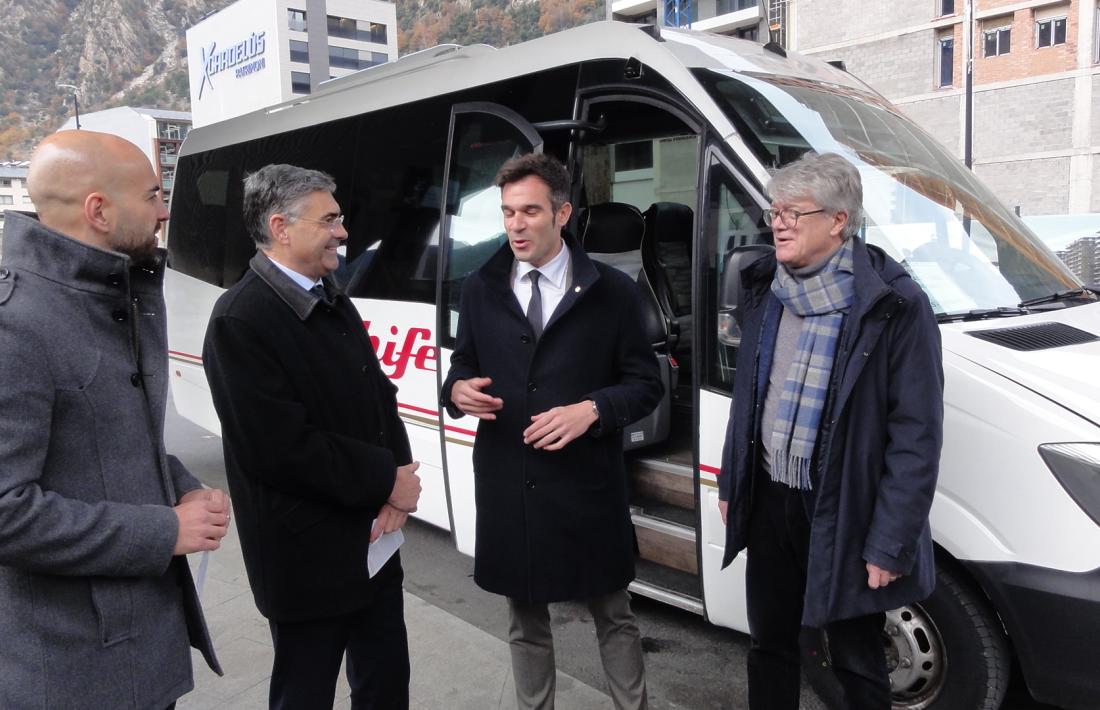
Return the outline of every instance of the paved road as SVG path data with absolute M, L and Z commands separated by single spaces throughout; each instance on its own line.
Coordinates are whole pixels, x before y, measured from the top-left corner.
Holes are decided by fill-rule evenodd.
M 501 599 L 477 588 L 472 579 L 472 559 L 455 551 L 448 533 L 414 520 L 406 528 L 406 543 L 402 550 L 411 646 L 414 655 L 413 708 L 468 708 L 511 707 L 506 644 L 506 608 Z M 643 636 L 652 708 L 660 709 L 719 710 L 745 707 L 745 659 L 749 641 L 745 635 L 710 625 L 695 615 L 641 598 L 634 602 Z M 263 707 L 271 659 L 266 624 L 253 609 L 233 535 L 225 548 L 211 557 L 211 580 L 204 600 L 228 674 L 223 680 L 199 669 L 197 690 L 180 705 L 181 709 Z M 559 672 L 559 695 L 567 695 L 559 707 L 577 710 L 609 709 L 591 621 L 580 604 L 552 605 Z M 179 417 L 170 405 L 166 429 L 167 446 L 206 484 L 225 487 L 225 477 L 219 440 Z M 1002 710 L 1042 710 L 1049 707 L 1031 701 L 1017 679 Z M 803 710 L 823 710 L 823 706 L 808 688 L 803 688 Z M 440 658 L 440 649 L 457 648 L 461 657 Z M 226 663 L 226 652 L 232 655 L 233 664 Z M 337 707 L 347 706 L 344 696 Z

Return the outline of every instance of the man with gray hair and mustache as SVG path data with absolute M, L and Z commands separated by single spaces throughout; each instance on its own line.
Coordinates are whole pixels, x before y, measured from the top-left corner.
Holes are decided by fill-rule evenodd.
M 409 659 L 403 613 L 402 569 L 397 553 L 372 577 L 368 571 L 368 548 L 372 539 L 400 528 L 417 505 L 421 487 L 407 436 L 397 412 L 395 389 L 382 372 L 360 315 L 328 275 L 338 267 L 337 248 L 348 236 L 330 175 L 290 165 L 267 165 L 244 181 L 244 219 L 258 250 L 243 278 L 219 298 L 212 312 L 203 351 L 206 372 L 221 423 L 228 484 L 238 501 L 237 516 L 245 567 L 258 609 L 269 621 L 275 654 L 269 694 L 271 708 L 312 710 L 333 705 L 337 677 L 345 654 L 353 708 L 401 709 L 408 707 Z
M 798 708 L 800 691 L 799 637 L 803 626 L 827 631 L 832 665 L 851 710 L 887 710 L 892 704 L 882 641 L 885 611 L 926 598 L 935 586 L 935 568 L 928 516 L 936 484 L 942 439 L 943 375 L 939 331 L 926 295 L 900 264 L 860 238 L 862 187 L 857 168 L 837 154 L 809 154 L 775 173 L 768 186 L 773 207 L 765 213 L 774 233 L 775 251 L 741 269 L 742 332 L 719 486 L 720 510 L 727 525 L 724 566 L 747 547 L 746 587 L 751 646 L 748 658 L 749 704 L 753 710 Z

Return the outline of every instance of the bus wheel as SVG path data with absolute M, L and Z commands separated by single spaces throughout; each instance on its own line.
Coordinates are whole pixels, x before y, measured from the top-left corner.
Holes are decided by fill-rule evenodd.
M 979 590 L 952 571 L 937 564 L 937 588 L 927 600 L 887 612 L 883 638 L 892 691 L 894 710 L 998 710 L 1007 690 L 1011 665 L 1008 643 L 1000 623 Z M 830 668 L 827 633 L 809 629 L 802 639 L 803 668 L 811 685 L 825 704 L 835 710 L 845 707 L 842 690 Z

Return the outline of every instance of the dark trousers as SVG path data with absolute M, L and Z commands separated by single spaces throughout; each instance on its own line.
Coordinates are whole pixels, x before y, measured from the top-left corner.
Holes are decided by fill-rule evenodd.
M 803 492 L 763 479 L 757 486 L 750 524 L 746 576 L 747 603 L 751 642 L 748 658 L 749 702 L 751 710 L 796 710 L 800 704 L 800 664 L 799 641 L 809 548 L 809 524 Z M 891 704 L 889 682 L 882 642 L 884 614 L 874 614 L 830 623 L 826 626 L 833 669 L 845 693 L 847 710 L 889 710 Z
M 396 556 L 378 574 L 370 603 L 359 611 L 334 617 L 300 622 L 270 622 L 275 655 L 269 694 L 271 710 L 314 710 L 333 707 L 337 678 L 343 656 L 347 653 L 346 674 L 351 690 L 351 701 L 353 710 L 406 710 L 409 706 L 409 681 L 410 673 L 407 636 L 403 613 L 403 575 Z

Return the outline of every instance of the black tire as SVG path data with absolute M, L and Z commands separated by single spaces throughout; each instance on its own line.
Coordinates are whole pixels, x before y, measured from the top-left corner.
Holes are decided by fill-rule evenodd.
M 1009 681 L 1011 662 L 1008 642 L 1000 622 L 979 590 L 957 572 L 937 564 L 937 588 L 926 601 L 888 612 L 883 641 L 891 676 L 894 710 L 997 710 L 1003 701 Z M 833 710 L 844 710 L 843 692 L 830 667 L 827 634 L 818 630 L 807 630 L 802 639 L 803 669 L 811 685 L 825 704 Z

